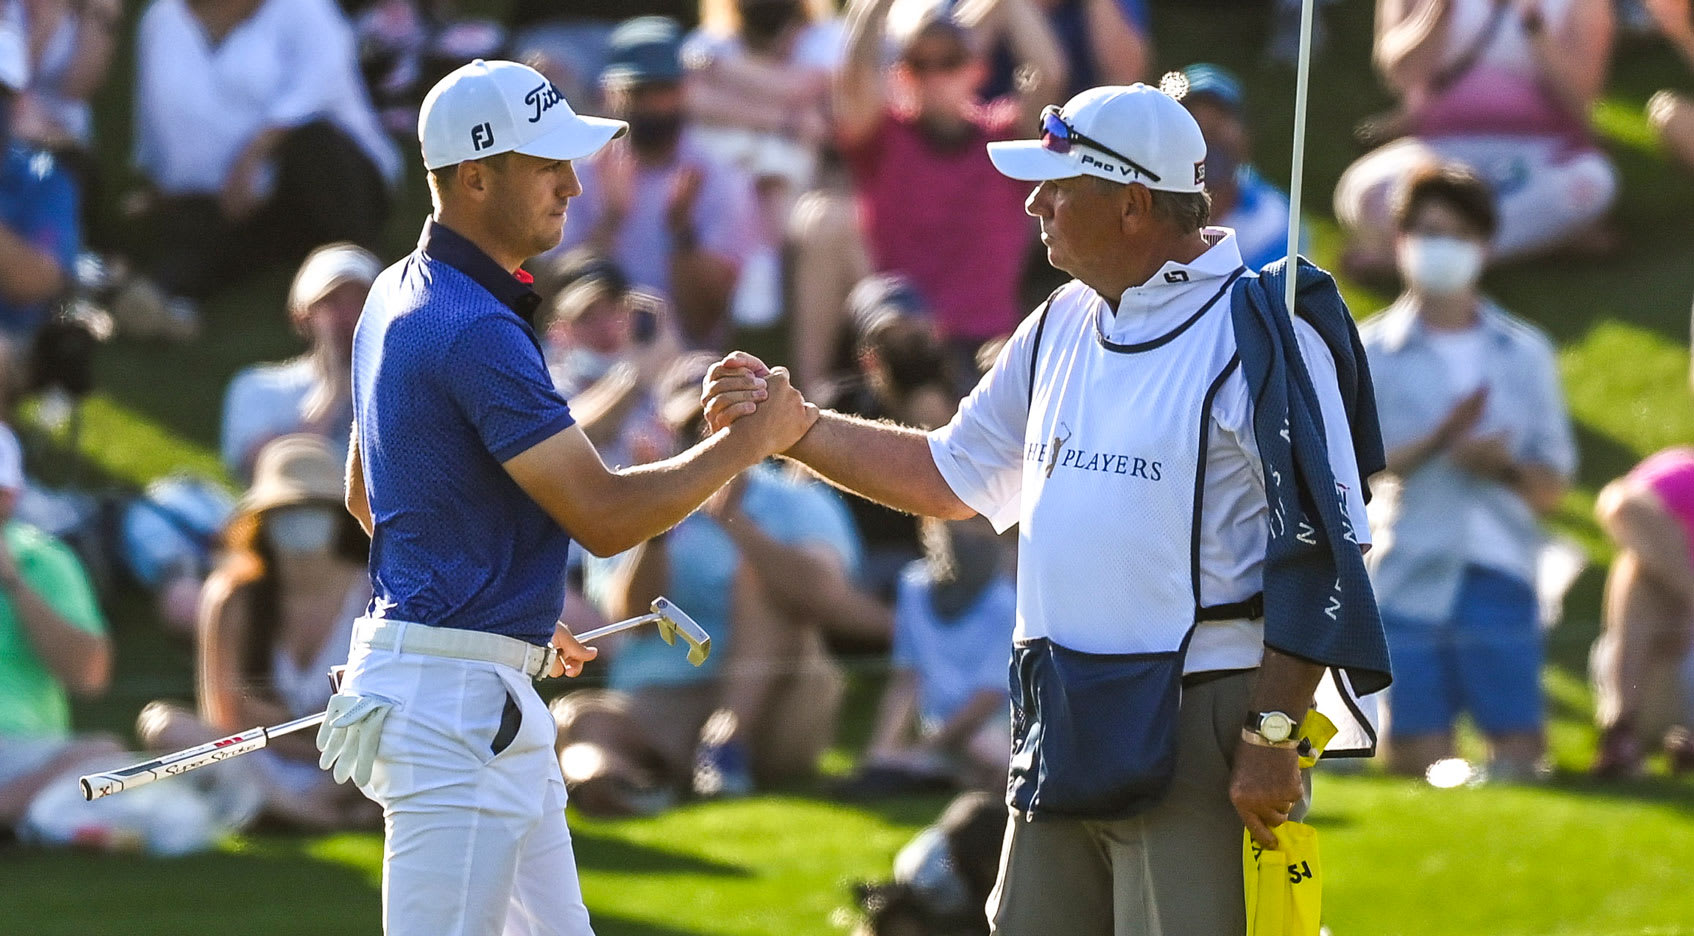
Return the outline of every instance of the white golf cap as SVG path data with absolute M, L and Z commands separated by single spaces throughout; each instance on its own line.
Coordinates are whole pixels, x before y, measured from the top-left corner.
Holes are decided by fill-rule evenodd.
M 550 81 L 533 68 L 516 62 L 476 60 L 449 73 L 432 88 L 423 102 L 419 121 L 419 135 L 426 169 L 431 170 L 512 151 L 545 159 L 579 159 L 590 155 L 628 129 L 623 121 L 577 115 Z
M 1129 86 L 1106 86 L 1083 91 L 1059 109 L 1049 109 L 1043 118 L 1042 139 L 987 144 L 993 165 L 1006 176 L 1024 181 L 1041 181 L 1090 175 L 1123 183 L 1138 183 L 1155 190 L 1190 193 L 1203 191 L 1206 144 L 1197 123 L 1182 104 L 1157 89 L 1140 83 Z
M 300 312 L 327 295 L 341 284 L 352 281 L 368 287 L 381 271 L 380 262 L 369 251 L 350 243 L 341 242 L 326 245 L 313 250 L 302 263 L 291 284 L 287 305 L 291 312 Z

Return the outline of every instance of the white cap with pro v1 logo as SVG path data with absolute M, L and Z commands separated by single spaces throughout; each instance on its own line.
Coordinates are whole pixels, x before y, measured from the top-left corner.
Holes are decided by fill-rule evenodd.
M 419 122 L 419 135 L 426 169 L 432 170 L 512 151 L 545 159 L 579 159 L 590 155 L 628 129 L 623 121 L 577 115 L 550 81 L 531 67 L 517 62 L 476 60 L 449 73 L 434 86 L 423 101 Z
M 1197 123 L 1182 104 L 1155 88 L 1140 84 L 1092 88 L 1075 96 L 1061 108 L 1051 106 L 1043 113 L 1040 139 L 990 143 L 987 148 L 993 164 L 1003 174 L 1017 180 L 1040 181 L 1091 175 L 1122 183 L 1138 183 L 1155 190 L 1186 193 L 1203 191 L 1206 144 Z

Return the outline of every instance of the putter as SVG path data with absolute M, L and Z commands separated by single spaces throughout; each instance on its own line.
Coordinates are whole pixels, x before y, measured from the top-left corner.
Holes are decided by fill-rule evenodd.
M 316 727 L 324 721 L 326 713 L 321 712 L 269 727 L 258 727 L 114 771 L 89 774 L 78 779 L 85 800 L 89 801 L 185 773 L 264 748 L 276 737 Z M 688 648 L 687 660 L 695 666 L 703 665 L 710 653 L 711 637 L 694 620 L 667 599 L 660 597 L 653 602 L 650 613 L 594 629 L 577 636 L 578 641 L 586 643 L 602 637 L 649 624 L 657 624 L 662 639 L 674 645 L 679 635 Z M 332 687 L 338 691 L 344 667 L 334 667 L 329 674 Z M 549 653 L 542 672 L 550 672 L 557 653 Z

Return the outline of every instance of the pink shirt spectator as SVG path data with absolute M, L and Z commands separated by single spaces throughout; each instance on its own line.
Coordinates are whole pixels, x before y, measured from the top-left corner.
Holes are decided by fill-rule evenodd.
M 914 120 L 890 112 L 879 129 L 846 153 L 853 176 L 861 222 L 876 271 L 907 275 L 934 310 L 939 331 L 946 339 L 976 341 L 1011 332 L 1021 317 L 1017 291 L 1033 229 L 1022 208 L 1031 186 L 1002 176 L 990 163 L 985 147 L 988 142 L 1017 138 L 1022 112 L 1014 100 L 1000 99 L 980 107 L 973 116 L 976 132 L 955 147 L 940 149 L 922 135 Z

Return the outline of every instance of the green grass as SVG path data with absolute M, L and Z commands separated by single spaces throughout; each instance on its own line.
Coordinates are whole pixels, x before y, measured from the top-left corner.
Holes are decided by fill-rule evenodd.
M 1688 76 L 1666 50 L 1650 42 L 1620 46 L 1611 90 L 1596 121 L 1625 178 L 1616 220 L 1629 245 L 1617 258 L 1524 265 L 1490 274 L 1488 288 L 1509 308 L 1546 328 L 1559 344 L 1566 391 L 1582 445 L 1581 479 L 1555 523 L 1590 549 L 1597 565 L 1582 577 L 1568 602 L 1566 622 L 1552 636 L 1547 678 L 1558 781 L 1544 789 L 1437 789 L 1372 774 L 1318 777 L 1313 821 L 1323 830 L 1327 921 L 1336 934 L 1507 936 L 1693 934 L 1694 787 L 1664 780 L 1619 788 L 1597 788 L 1579 779 L 1594 746 L 1584 656 L 1596 631 L 1606 547 L 1590 519 L 1594 492 L 1644 454 L 1667 444 L 1694 442 L 1694 412 L 1688 388 L 1689 305 L 1694 286 L 1694 187 L 1659 154 L 1641 112 L 1657 88 L 1688 85 Z M 587 900 L 603 936 L 802 934 L 841 931 L 849 880 L 886 875 L 893 851 L 940 809 L 940 799 L 908 799 L 866 809 L 832 804 L 803 789 L 739 803 L 686 807 L 655 819 L 615 823 L 572 818 Z M 0 935 L 368 932 L 378 927 L 380 840 L 376 835 L 272 836 L 240 838 L 218 853 L 177 860 L 0 850 Z M 105 351 L 77 459 L 84 479 L 127 487 L 181 467 L 213 473 L 222 384 L 241 365 L 295 351 L 280 309 L 287 271 L 271 271 L 211 303 L 204 340 L 184 348 L 121 343 Z M 1371 5 L 1357 0 L 1333 8 L 1332 44 L 1314 68 L 1307 179 L 1318 260 L 1333 264 L 1340 246 L 1327 195 L 1356 152 L 1347 133 L 1353 122 L 1388 103 L 1368 71 Z M 1290 73 L 1260 64 L 1264 19 L 1259 11 L 1161 2 L 1154 11 L 1162 68 L 1205 58 L 1235 67 L 1246 81 L 1257 118 L 1258 163 L 1271 178 L 1287 178 L 1293 84 Z M 192 684 L 185 648 L 160 637 L 143 598 L 123 593 L 111 608 L 122 674 L 105 699 L 76 709 L 80 726 L 127 733 L 139 705 L 160 695 L 187 696 Z M 862 736 L 877 678 L 857 679 L 843 744 L 825 762 L 842 770 Z M 410 244 L 425 207 L 415 172 L 390 240 L 396 256 Z M 127 140 L 126 88 L 118 81 L 100 103 L 106 140 Z M 1347 297 L 1361 316 L 1382 307 L 1392 296 L 1344 282 Z M 108 171 L 121 172 L 122 146 L 103 152 Z

